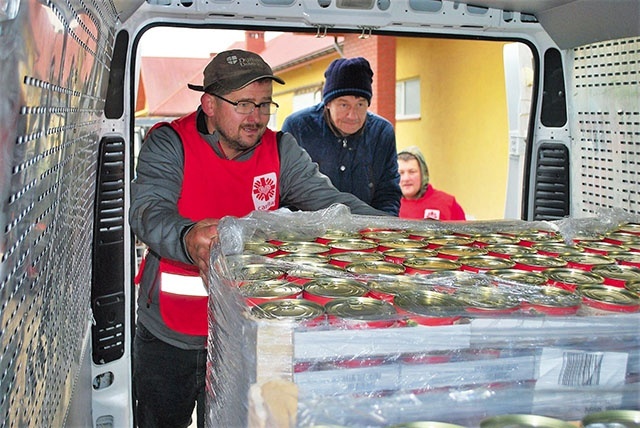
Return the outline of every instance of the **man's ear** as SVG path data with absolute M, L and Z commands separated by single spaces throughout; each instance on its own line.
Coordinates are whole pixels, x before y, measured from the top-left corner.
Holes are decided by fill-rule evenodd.
M 209 94 L 205 93 L 201 96 L 200 102 L 201 100 L 201 106 L 203 111 L 207 116 L 211 116 L 214 114 L 215 110 L 215 97 Z

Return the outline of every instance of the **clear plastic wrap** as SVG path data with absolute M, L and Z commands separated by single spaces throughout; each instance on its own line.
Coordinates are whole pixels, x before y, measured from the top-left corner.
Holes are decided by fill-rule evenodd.
M 595 218 L 568 219 L 552 222 L 501 221 L 437 222 L 351 215 L 346 207 L 338 205 L 316 212 L 255 212 L 244 218 L 225 217 L 219 224 L 220 243 L 213 248 L 211 256 L 209 354 L 207 380 L 209 427 L 302 427 L 325 426 L 382 427 L 417 421 L 440 421 L 474 428 L 485 418 L 502 414 L 537 414 L 575 422 L 595 410 L 638 409 L 640 403 L 640 308 L 589 306 L 575 289 L 526 282 L 520 269 L 514 279 L 495 275 L 484 258 L 487 269 L 475 269 L 466 255 L 448 260 L 470 263 L 466 268 L 426 273 L 392 273 L 386 265 L 382 271 L 372 261 L 361 270 L 338 268 L 313 252 L 315 243 L 338 230 L 344 237 L 363 232 L 411 232 L 418 237 L 471 236 L 471 248 L 487 248 L 478 237 L 515 236 L 521 241 L 550 237 L 569 245 L 584 239 L 600 238 L 624 224 L 639 224 L 638 217 L 619 211 L 604 211 Z M 289 243 L 307 253 L 288 257 L 247 253 L 249 242 L 278 247 Z M 351 282 L 363 284 L 368 294 L 351 296 Z M 323 292 L 340 290 L 340 297 L 312 294 L 311 282 Z M 390 238 L 408 246 L 403 236 Z

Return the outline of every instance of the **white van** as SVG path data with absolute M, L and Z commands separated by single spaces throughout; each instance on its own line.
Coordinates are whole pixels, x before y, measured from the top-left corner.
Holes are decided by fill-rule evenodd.
M 434 144 L 455 136 L 448 149 L 425 145 L 435 178 L 464 197 L 476 218 L 543 220 L 591 216 L 606 208 L 640 214 L 640 0 L 145 0 L 70 1 L 0 0 L 0 200 L 0 255 L 0 418 L 3 426 L 129 427 L 134 425 L 130 375 L 132 333 L 135 320 L 135 289 L 133 281 L 140 249 L 127 224 L 129 185 L 134 175 L 137 100 L 142 53 L 139 48 L 148 30 L 163 27 L 296 34 L 339 41 L 332 54 L 340 56 L 345 37 L 352 43 L 386 37 L 395 39 L 395 93 L 390 112 L 399 136 L 409 138 L 427 129 Z M 496 44 L 504 56 L 490 58 L 502 83 L 483 99 L 499 102 L 498 107 L 472 103 L 492 81 L 491 75 L 470 79 L 467 73 L 453 86 L 443 79 L 490 59 L 475 55 L 474 43 Z M 422 107 L 418 112 L 402 112 L 407 81 L 411 85 L 423 65 L 434 80 L 420 80 Z M 503 137 L 498 145 L 486 132 L 499 111 Z M 283 111 L 293 111 L 295 94 L 303 101 L 305 90 L 293 83 Z M 434 56 L 411 55 L 414 46 L 426 46 Z M 440 91 L 436 100 L 423 96 L 427 88 Z M 207 40 L 194 38 L 183 43 L 205 45 Z M 277 72 L 292 73 L 284 64 L 277 64 Z M 411 144 L 399 138 L 399 148 Z

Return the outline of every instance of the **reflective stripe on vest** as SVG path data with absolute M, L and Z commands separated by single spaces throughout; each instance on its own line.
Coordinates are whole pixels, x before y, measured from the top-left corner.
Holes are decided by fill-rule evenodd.
M 207 297 L 208 295 L 206 288 L 202 280 L 199 276 L 191 276 L 175 274 L 164 272 L 162 272 L 160 284 L 162 292 L 180 295 Z

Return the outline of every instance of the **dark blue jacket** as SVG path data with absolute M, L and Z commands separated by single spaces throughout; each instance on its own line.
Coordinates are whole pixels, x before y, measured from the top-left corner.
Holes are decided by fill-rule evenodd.
M 334 185 L 341 191 L 351 193 L 373 207 L 397 216 L 399 211 L 401 192 L 399 185 L 399 179 L 395 133 L 393 127 L 389 121 L 368 111 L 364 129 L 359 133 L 345 137 L 336 136 L 329 127 L 324 117 L 324 104 L 320 103 L 291 114 L 284 122 L 281 130 L 291 133 L 319 166 L 320 171 L 329 177 Z

